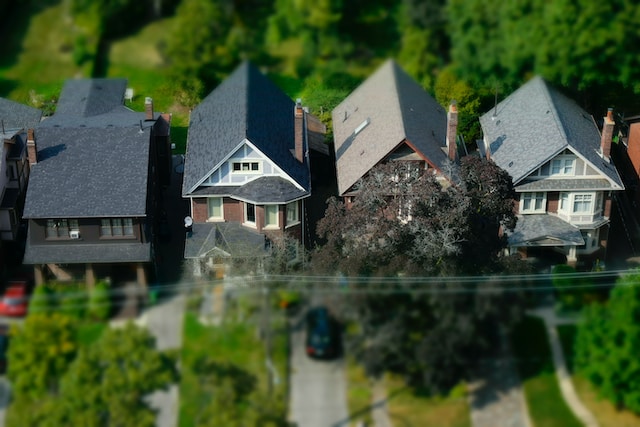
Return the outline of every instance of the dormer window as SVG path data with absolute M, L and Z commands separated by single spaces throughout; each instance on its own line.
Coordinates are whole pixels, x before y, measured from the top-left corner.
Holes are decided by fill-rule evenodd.
M 246 162 L 232 162 L 232 169 L 233 173 L 261 173 L 261 163 L 256 161 L 254 162 Z
M 575 156 L 559 156 L 551 161 L 550 175 L 554 176 L 555 175 L 571 176 L 575 174 Z

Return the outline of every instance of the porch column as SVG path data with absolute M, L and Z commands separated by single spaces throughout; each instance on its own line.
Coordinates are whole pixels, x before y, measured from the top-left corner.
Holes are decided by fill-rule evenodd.
M 34 265 L 34 278 L 35 284 L 36 286 L 41 285 L 44 283 L 44 278 L 42 269 L 42 265 Z
M 142 286 L 145 290 L 148 286 L 145 268 L 143 263 L 137 263 L 136 267 L 137 279 L 138 284 Z
M 87 286 L 89 290 L 93 289 L 95 285 L 95 273 L 93 267 L 91 263 L 87 263 L 85 266 L 85 281 Z
M 569 252 L 567 256 L 567 265 L 574 267 L 576 266 L 577 262 L 577 251 L 576 246 L 570 246 L 569 248 Z

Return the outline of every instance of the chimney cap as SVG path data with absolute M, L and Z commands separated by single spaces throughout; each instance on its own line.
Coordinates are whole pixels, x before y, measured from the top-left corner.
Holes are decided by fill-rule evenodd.
M 153 101 L 152 97 L 145 97 L 145 104 L 148 104 L 153 102 Z
M 454 99 L 453 98 L 450 102 L 449 109 L 450 112 L 457 112 L 457 101 Z

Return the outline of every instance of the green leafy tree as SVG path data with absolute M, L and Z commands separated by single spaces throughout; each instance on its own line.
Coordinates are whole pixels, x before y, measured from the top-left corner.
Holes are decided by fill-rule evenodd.
M 54 394 L 58 392 L 60 378 L 74 358 L 77 350 L 75 338 L 76 330 L 73 318 L 55 313 L 47 315 L 40 314 L 27 316 L 23 325 L 13 327 L 11 333 L 11 344 L 8 351 L 8 377 L 11 382 L 14 395 L 27 398 L 35 401 L 47 394 Z
M 82 348 L 61 382 L 60 399 L 60 417 L 65 420 L 64 425 L 103 426 L 154 426 L 156 415 L 145 398 L 152 392 L 166 387 L 176 380 L 175 360 L 166 353 L 156 350 L 155 341 L 147 330 L 129 324 L 123 328 L 111 329 L 106 330 L 97 343 L 90 347 Z
M 104 320 L 109 317 L 111 310 L 111 305 L 110 286 L 105 282 L 98 282 L 90 291 L 87 311 L 89 316 L 90 317 L 96 320 Z
M 499 255 L 507 242 L 499 233 L 500 226 L 510 230 L 515 226 L 512 179 L 494 164 L 468 155 L 457 170 L 454 184 L 443 188 L 432 175 L 403 162 L 392 162 L 376 167 L 362 181 L 350 208 L 333 199 L 317 228 L 326 243 L 317 250 L 312 259 L 313 268 L 332 274 L 341 272 L 351 276 L 368 276 L 370 280 L 355 279 L 358 290 L 365 291 L 376 284 L 377 277 L 410 276 L 454 276 L 498 273 L 514 268 L 525 270 L 518 263 Z M 355 292 L 340 300 L 342 317 L 359 327 L 349 349 L 373 376 L 390 369 L 402 374 L 412 383 L 438 390 L 448 390 L 467 375 L 478 355 L 490 350 L 496 342 L 498 326 L 507 328 L 520 317 L 522 306 L 519 293 L 508 292 L 493 283 L 471 284 L 443 278 L 424 285 L 434 292 L 416 293 L 407 290 L 402 280 L 384 282 L 394 291 L 383 295 Z
M 583 322 L 579 324 L 575 352 L 575 365 L 578 371 L 584 375 L 594 384 L 602 396 L 612 401 L 616 406 L 640 413 L 640 389 L 637 382 L 640 377 L 640 364 L 637 359 L 640 352 L 640 271 L 636 270 L 618 279 L 615 287 L 611 292 L 610 299 L 605 305 L 593 304 L 585 309 Z
M 54 297 L 51 288 L 44 284 L 40 284 L 35 287 L 33 292 L 29 301 L 28 313 L 31 315 L 36 314 L 48 314 L 53 312 L 55 306 Z
M 452 0 L 447 7 L 452 60 L 467 79 L 490 86 L 500 82 L 507 92 L 519 85 L 532 74 L 540 74 L 551 81 L 574 90 L 588 91 L 612 83 L 639 91 L 639 60 L 636 55 L 627 55 L 640 40 L 640 36 L 630 23 L 640 17 L 640 6 L 632 2 L 617 0 L 602 4 L 590 0 L 546 2 L 539 0 L 529 0 L 502 4 L 498 7 L 482 0 Z

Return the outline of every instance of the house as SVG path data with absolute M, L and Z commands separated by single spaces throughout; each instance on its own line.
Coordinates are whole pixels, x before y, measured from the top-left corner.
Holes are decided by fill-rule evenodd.
M 613 114 L 611 109 L 604 118 L 602 134 L 593 118 L 575 103 L 539 77 L 535 77 L 482 116 L 480 122 L 485 137 L 478 146 L 484 154 L 512 176 L 517 198 L 514 206 L 519 219 L 514 232 L 508 235 L 510 251 L 528 257 L 558 254 L 570 264 L 587 266 L 604 257 L 608 238 L 609 222 L 612 206 L 612 192 L 625 189 L 611 157 L 611 147 L 614 125 Z
M 435 174 L 444 183 L 452 179 L 457 157 L 457 108 L 453 102 L 448 113 L 416 82 L 392 60 L 388 60 L 372 75 L 359 86 L 332 111 L 338 190 L 339 194 L 348 205 L 357 191 L 357 183 L 375 166 L 386 161 L 408 161 Z
M 27 129 L 33 129 L 40 122 L 42 115 L 41 110 L 17 103 L 0 97 L 0 130 L 2 137 L 2 144 L 0 152 L 0 240 L 7 241 L 16 241 L 21 220 L 29 173 L 26 144 L 27 136 Z
M 155 263 L 155 230 L 158 225 L 162 184 L 167 180 L 161 175 L 171 167 L 163 163 L 170 159 L 169 134 L 170 115 L 159 115 L 153 111 L 153 100 L 147 97 L 144 112 L 134 112 L 123 105 L 127 81 L 123 79 L 76 79 L 65 82 L 55 114 L 28 132 L 27 147 L 31 172 L 23 217 L 29 221 L 24 263 L 34 266 L 35 282 L 40 283 L 50 277 L 60 280 L 82 280 L 90 286 L 98 279 L 109 278 L 114 281 L 135 281 L 145 286 Z
M 191 112 L 184 166 L 182 196 L 189 201 L 191 215 L 186 219 L 189 230 L 186 237 L 184 257 L 196 261 L 196 274 L 201 274 L 202 269 L 226 264 L 229 259 L 259 259 L 265 256 L 271 243 L 281 241 L 283 236 L 304 244 L 307 237 L 305 218 L 305 201 L 311 193 L 307 121 L 318 123 L 302 106 L 300 101 L 295 103 L 253 65 L 245 61 Z

